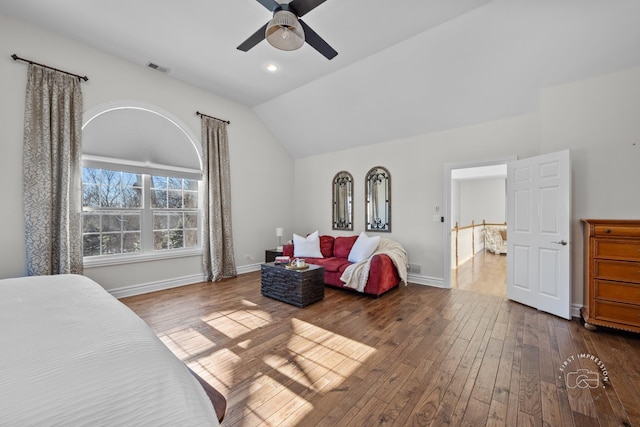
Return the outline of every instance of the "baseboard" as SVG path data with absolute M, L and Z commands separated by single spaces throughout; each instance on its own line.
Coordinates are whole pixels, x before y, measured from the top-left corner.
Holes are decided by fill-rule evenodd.
M 580 318 L 581 316 L 581 315 L 580 311 L 583 305 L 582 304 L 578 304 L 574 303 L 572 304 L 571 305 L 571 316 L 574 317 Z
M 408 282 L 415 284 L 431 286 L 435 287 L 444 288 L 443 278 L 436 278 L 432 277 L 413 274 L 408 274 Z
M 261 269 L 261 263 L 256 263 L 254 264 L 250 264 L 242 266 L 236 267 L 238 275 L 239 274 L 243 274 L 258 271 L 262 270 Z
M 187 285 L 204 281 L 204 275 L 201 273 L 192 275 L 152 282 L 127 286 L 119 288 L 108 290 L 114 297 L 119 298 L 143 294 L 163 290 Z
M 127 286 L 108 290 L 115 298 L 120 298 L 143 294 L 192 284 L 204 281 L 204 274 L 196 274 L 192 275 L 158 281 Z M 259 263 L 237 267 L 237 274 L 243 274 L 256 271 L 260 271 L 260 263 Z

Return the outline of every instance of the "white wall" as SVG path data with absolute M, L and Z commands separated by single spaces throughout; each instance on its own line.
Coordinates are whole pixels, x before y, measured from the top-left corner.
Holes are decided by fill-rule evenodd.
M 3 243 L 0 247 L 0 278 L 21 276 L 25 274 L 24 224 L 22 202 L 22 149 L 24 105 L 27 65 L 9 58 L 12 53 L 45 64 L 87 76 L 89 81 L 82 84 L 85 111 L 99 104 L 115 101 L 128 100 L 153 105 L 169 112 L 186 124 L 196 136 L 200 136 L 200 120 L 194 112 L 198 111 L 231 120 L 228 130 L 230 146 L 233 226 L 235 257 L 239 270 L 255 268 L 255 264 L 263 261 L 264 250 L 276 245 L 275 228 L 280 225 L 291 231 L 293 223 L 293 194 L 289 191 L 269 191 L 278 182 L 293 183 L 293 160 L 252 111 L 247 107 L 181 82 L 147 67 L 129 62 L 0 14 L 0 141 L 0 180 L 3 190 L 3 202 L 0 216 L 3 232 Z M 86 274 L 112 290 L 143 284 L 149 286 L 191 281 L 202 274 L 201 257 L 195 257 L 87 269 Z M 140 58 L 141 65 L 149 58 Z
M 462 224 L 461 220 L 460 207 L 460 180 L 451 180 L 450 195 L 450 224 L 455 225 L 457 222 L 460 226 Z
M 459 226 L 465 226 L 470 225 L 473 220 L 475 224 L 481 224 L 484 219 L 488 223 L 494 223 L 501 224 L 505 222 L 506 212 L 506 179 L 502 178 L 492 178 L 494 179 L 461 180 L 459 183 L 459 199 L 460 219 Z

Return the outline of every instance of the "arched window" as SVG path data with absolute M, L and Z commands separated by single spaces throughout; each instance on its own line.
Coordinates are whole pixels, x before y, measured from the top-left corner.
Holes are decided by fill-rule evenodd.
M 199 143 L 187 128 L 169 114 L 155 107 L 129 102 L 100 105 L 86 113 L 83 128 L 83 250 L 86 262 L 123 262 L 144 257 L 173 256 L 200 251 L 200 233 L 199 184 L 202 169 Z

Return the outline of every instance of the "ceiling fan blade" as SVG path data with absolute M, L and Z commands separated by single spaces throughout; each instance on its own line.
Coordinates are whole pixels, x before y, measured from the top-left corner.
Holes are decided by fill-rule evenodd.
M 300 22 L 303 28 L 305 35 L 305 42 L 307 43 L 323 55 L 330 60 L 334 58 L 338 53 L 327 43 L 313 30 L 303 21 L 300 18 L 298 21 Z
M 263 40 L 265 39 L 265 32 L 268 24 L 267 22 L 264 26 L 259 29 L 245 41 L 237 47 L 237 49 L 246 52 Z
M 295 11 L 298 17 L 301 17 L 318 6 L 327 0 L 292 0 L 289 4 Z
M 256 0 L 266 8 L 272 12 L 281 5 L 274 0 Z

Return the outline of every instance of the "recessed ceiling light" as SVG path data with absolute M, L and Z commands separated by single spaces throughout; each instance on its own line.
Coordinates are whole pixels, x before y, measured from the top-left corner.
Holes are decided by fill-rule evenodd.
M 276 72 L 279 70 L 279 66 L 277 64 L 273 63 L 267 63 L 265 66 L 266 70 L 270 72 Z

